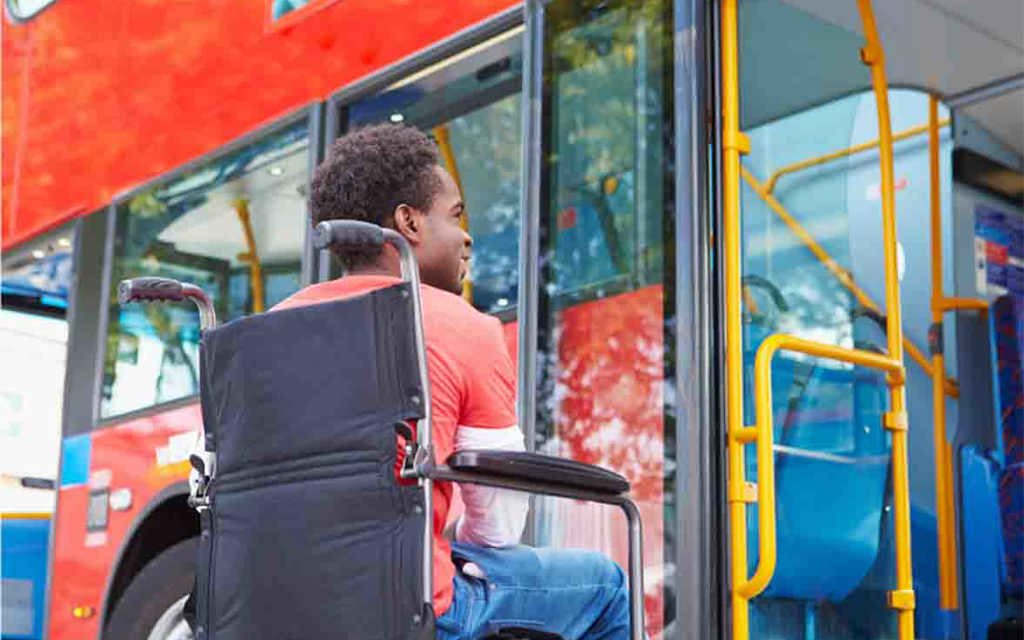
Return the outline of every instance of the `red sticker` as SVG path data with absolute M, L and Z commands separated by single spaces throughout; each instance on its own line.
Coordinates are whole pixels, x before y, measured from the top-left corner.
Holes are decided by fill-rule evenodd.
M 988 262 L 996 264 L 1006 264 L 1008 261 L 1008 246 L 1003 244 L 987 241 L 985 249 L 986 259 Z
M 567 230 L 575 227 L 577 223 L 577 212 L 575 208 L 570 206 L 558 213 L 557 220 L 557 225 L 559 230 Z

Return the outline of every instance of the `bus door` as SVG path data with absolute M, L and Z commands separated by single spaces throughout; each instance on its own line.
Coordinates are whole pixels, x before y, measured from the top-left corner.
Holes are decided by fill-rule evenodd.
M 896 579 L 900 561 L 909 569 L 908 549 L 898 549 L 894 514 L 907 507 L 905 443 L 894 453 L 894 436 L 903 425 L 902 365 L 889 355 L 881 186 L 877 147 L 863 154 L 815 163 L 813 159 L 880 136 L 869 67 L 859 57 L 865 37 L 779 0 L 722 2 L 723 162 L 727 377 L 729 417 L 727 502 L 730 516 L 731 622 L 734 638 L 898 637 L 914 615 L 906 606 L 913 595 Z M 898 108 L 919 109 L 928 100 L 907 95 Z M 737 216 L 730 221 L 729 198 L 738 198 Z
M 470 281 L 463 294 L 476 308 L 501 318 L 519 365 L 519 416 L 529 448 L 609 467 L 629 477 L 644 520 L 647 631 L 659 638 L 673 619 L 673 411 L 674 229 L 671 151 L 672 91 L 671 2 L 575 2 L 528 3 L 524 25 L 483 25 L 478 34 L 465 34 L 463 46 L 449 45 L 369 87 L 339 93 L 328 110 L 338 133 L 371 122 L 401 122 L 420 127 L 437 141 L 446 166 L 459 183 L 466 201 L 467 225 L 475 240 Z M 564 500 L 536 500 L 528 534 L 533 544 L 601 549 L 626 566 L 626 526 L 617 512 Z
M 677 635 L 676 510 L 676 340 L 690 340 L 676 335 L 676 221 L 673 161 L 673 8 L 671 2 L 562 2 L 546 3 L 533 15 L 534 26 L 542 32 L 537 94 L 541 101 L 536 154 L 537 206 L 535 334 L 524 338 L 536 346 L 531 388 L 537 392 L 530 427 L 537 450 L 605 466 L 626 475 L 643 517 L 647 633 L 656 638 Z M 539 499 L 534 508 L 537 544 L 600 549 L 625 564 L 626 530 L 623 520 L 610 509 L 565 500 Z
M 940 40 L 944 73 L 939 88 L 986 85 L 985 95 L 1019 100 L 1019 79 L 1005 91 L 978 78 L 957 82 L 957 45 L 970 38 L 962 24 L 908 3 L 877 3 L 878 25 L 868 2 L 824 5 L 796 0 L 724 0 L 720 5 L 726 324 L 734 337 L 726 372 L 738 397 L 729 397 L 729 603 L 733 637 L 842 638 L 984 638 L 1019 632 L 1020 589 L 1020 478 L 1021 148 L 1007 133 L 1020 125 L 996 115 L 1010 103 L 951 109 L 924 91 L 883 87 L 880 62 L 895 73 L 889 84 L 922 86 L 939 78 L 914 46 Z M 1002 40 L 993 36 L 978 43 L 998 78 Z M 979 10 L 978 24 L 992 24 L 992 16 Z M 875 39 L 883 17 L 886 42 Z

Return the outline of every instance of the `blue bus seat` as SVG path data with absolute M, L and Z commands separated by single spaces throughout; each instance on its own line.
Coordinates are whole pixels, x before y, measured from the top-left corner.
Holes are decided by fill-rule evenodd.
M 874 564 L 878 556 L 890 461 L 888 438 L 881 423 L 887 396 L 883 373 L 805 360 L 779 353 L 772 364 L 772 376 L 777 512 L 777 567 L 764 595 L 768 597 L 839 602 L 854 591 Z M 745 363 L 749 387 L 756 350 L 770 330 L 750 323 L 745 326 Z M 757 566 L 757 505 L 748 510 L 750 572 Z M 748 478 L 755 478 L 754 449 L 750 446 L 746 455 Z M 751 424 L 753 419 L 752 394 L 748 389 L 746 400 Z
M 962 525 L 961 538 L 963 572 L 963 607 L 967 614 L 969 640 L 985 639 L 988 626 L 999 617 L 1001 585 L 1004 571 L 1004 555 L 997 490 L 999 481 L 999 465 L 983 447 L 966 446 L 960 449 L 960 490 L 963 497 L 959 506 Z

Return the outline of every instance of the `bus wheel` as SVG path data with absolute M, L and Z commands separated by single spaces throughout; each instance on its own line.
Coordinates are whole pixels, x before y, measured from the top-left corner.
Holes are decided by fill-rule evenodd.
M 183 616 L 183 607 L 194 582 L 198 540 L 194 537 L 178 543 L 164 551 L 150 562 L 137 574 L 123 594 L 116 606 L 106 627 L 105 640 L 189 640 L 193 638 Z

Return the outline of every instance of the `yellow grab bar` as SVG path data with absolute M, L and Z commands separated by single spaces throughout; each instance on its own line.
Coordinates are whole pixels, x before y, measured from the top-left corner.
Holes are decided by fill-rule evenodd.
M 754 381 L 755 401 L 755 427 L 744 429 L 739 439 L 748 442 L 752 437 L 756 441 L 757 473 L 758 477 L 756 499 L 758 504 L 759 550 L 758 563 L 753 576 L 734 585 L 734 590 L 745 600 L 752 599 L 765 589 L 773 576 L 777 560 L 776 531 L 776 507 L 774 469 L 771 362 L 779 350 L 803 353 L 812 356 L 878 369 L 889 373 L 891 379 L 902 380 L 904 375 L 903 364 L 896 359 L 871 351 L 841 347 L 809 340 L 786 334 L 773 334 L 765 339 L 758 349 L 755 359 Z
M 749 620 L 747 575 L 746 503 L 756 499 L 756 486 L 747 482 L 744 476 L 744 442 L 749 440 L 749 435 L 743 424 L 743 398 L 741 324 L 741 275 L 739 189 L 740 154 L 749 150 L 749 144 L 739 128 L 737 13 L 737 0 L 721 0 L 721 43 L 723 166 L 723 255 L 725 275 L 726 375 L 726 398 L 728 429 L 728 476 L 729 528 L 731 559 L 731 606 L 733 639 L 747 640 L 749 636 Z
M 879 38 L 871 0 L 858 0 L 858 8 L 861 15 L 866 42 L 861 51 L 861 59 L 870 69 L 878 119 L 883 233 L 883 248 L 885 265 L 888 354 L 903 366 L 903 349 L 902 311 L 897 273 L 897 238 L 895 216 L 893 149 L 884 50 Z M 912 640 L 914 636 L 914 619 L 915 597 L 913 586 L 910 538 L 910 518 L 907 441 L 907 416 L 904 379 L 890 377 L 891 405 L 886 421 L 892 435 L 892 472 L 896 569 L 896 589 L 888 593 L 889 606 L 897 611 L 898 637 L 902 640 Z
M 941 295 L 941 279 L 937 291 L 940 292 L 939 296 L 933 300 L 933 303 L 938 310 L 943 311 L 966 310 L 971 310 L 987 312 L 989 304 L 986 300 L 973 298 L 945 297 Z
M 946 434 L 945 396 L 942 390 L 945 369 L 943 347 L 936 345 L 932 353 L 933 425 L 939 582 L 940 592 L 940 608 L 946 610 L 958 610 L 957 555 L 955 528 L 955 511 L 951 445 Z M 933 331 L 941 332 L 944 312 L 963 309 L 987 312 L 988 302 L 980 299 L 948 297 L 944 296 L 942 271 L 943 253 L 941 230 L 941 206 L 939 152 L 939 129 L 949 123 L 947 119 L 938 119 L 938 98 L 931 94 L 929 98 L 929 118 L 928 123 L 929 143 L 930 209 L 931 241 L 931 282 L 932 286 L 931 309 Z M 936 341 L 941 345 L 941 334 Z
M 942 380 L 945 371 L 944 356 L 941 350 L 932 350 L 932 366 L 933 434 L 936 496 L 936 507 L 940 608 L 946 610 L 958 609 L 958 598 L 956 576 L 956 543 L 954 527 L 954 512 L 951 449 L 946 436 L 945 395 L 942 390 Z M 939 143 L 938 102 L 935 96 L 929 96 L 929 155 L 932 295 L 931 310 L 933 329 L 941 330 L 943 315 L 942 294 L 943 288 L 942 265 L 941 215 L 939 161 Z
M 870 141 L 794 163 L 782 167 L 773 172 L 764 183 L 764 187 L 767 193 L 773 193 L 779 179 L 785 175 L 830 162 L 830 161 L 849 156 L 875 148 L 879 145 L 880 139 L 875 139 Z M 910 138 L 928 131 L 930 125 L 926 123 L 905 130 L 893 135 L 894 142 Z M 950 124 L 949 118 L 940 121 L 939 126 Z

